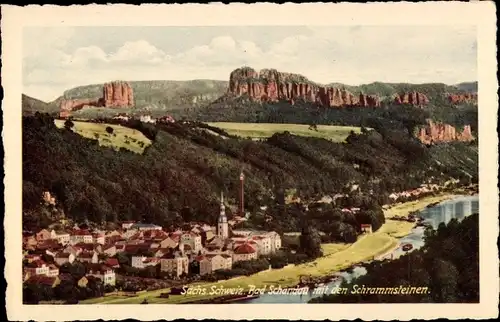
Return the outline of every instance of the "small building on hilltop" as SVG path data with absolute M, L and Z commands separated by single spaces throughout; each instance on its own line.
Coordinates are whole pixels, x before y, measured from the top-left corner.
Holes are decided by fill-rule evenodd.
M 368 234 L 373 232 L 372 229 L 372 225 L 370 224 L 361 224 L 361 232 L 364 233 L 368 233 Z

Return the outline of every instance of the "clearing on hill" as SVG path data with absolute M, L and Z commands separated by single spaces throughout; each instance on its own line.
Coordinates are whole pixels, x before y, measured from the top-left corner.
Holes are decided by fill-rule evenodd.
M 73 121 L 74 125 L 72 130 L 84 137 L 91 139 L 98 140 L 100 146 L 109 146 L 115 148 L 115 150 L 119 150 L 120 148 L 124 148 L 141 155 L 147 146 L 151 145 L 151 141 L 139 131 L 118 125 L 113 124 L 97 123 Z M 55 120 L 56 127 L 63 128 L 65 120 Z M 111 127 L 113 130 L 111 134 L 106 131 L 107 127 Z
M 244 123 L 222 122 L 209 122 L 208 125 L 223 129 L 230 134 L 242 137 L 250 137 L 255 139 L 266 138 L 270 137 L 276 133 L 281 133 L 287 131 L 294 135 L 300 136 L 315 137 L 321 138 L 337 142 L 343 142 L 349 136 L 350 132 L 360 133 L 361 129 L 360 127 L 325 125 L 317 125 L 315 130 L 310 125 L 302 124 L 289 124 L 267 123 Z

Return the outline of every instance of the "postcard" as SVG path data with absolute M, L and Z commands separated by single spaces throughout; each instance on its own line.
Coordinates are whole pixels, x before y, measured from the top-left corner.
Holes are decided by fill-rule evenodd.
M 217 319 L 400 320 L 446 318 L 482 319 L 498 316 L 499 273 L 497 241 L 498 234 L 497 145 L 496 15 L 491 2 L 430 2 L 426 3 L 161 5 L 2 6 L 2 70 L 5 166 L 5 266 L 7 314 L 11 320 L 22 320 Z

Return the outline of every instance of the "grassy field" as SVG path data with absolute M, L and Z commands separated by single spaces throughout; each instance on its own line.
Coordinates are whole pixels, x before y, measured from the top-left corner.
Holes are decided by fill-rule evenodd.
M 167 299 L 157 298 L 160 294 L 169 291 L 164 289 L 145 293 L 135 297 L 121 297 L 115 296 L 85 300 L 80 303 L 84 304 L 137 304 L 147 298 L 149 303 L 164 304 L 182 303 L 212 298 L 216 296 L 210 294 L 212 287 L 234 288 L 241 287 L 247 290 L 249 285 L 261 286 L 266 285 L 279 285 L 283 287 L 290 287 L 298 284 L 301 275 L 320 276 L 327 276 L 335 272 L 348 268 L 357 263 L 369 261 L 398 247 L 399 243 L 398 239 L 410 233 L 415 223 L 387 220 L 385 224 L 375 233 L 360 236 L 354 244 L 322 244 L 324 256 L 312 262 L 298 265 L 290 265 L 281 269 L 263 271 L 253 275 L 239 277 L 214 283 L 197 283 L 189 285 L 190 289 L 197 286 L 206 290 L 207 295 L 175 295 Z M 403 216 L 412 211 L 421 210 L 431 203 L 444 201 L 454 196 L 450 194 L 444 194 L 439 196 L 424 198 L 420 200 L 406 203 L 397 204 L 385 211 L 385 217 L 391 217 L 395 215 Z
M 119 150 L 121 147 L 137 153 L 142 154 L 145 148 L 151 144 L 151 141 L 140 132 L 136 130 L 118 125 L 73 121 L 74 124 L 73 131 L 84 137 L 98 140 L 101 146 L 109 146 Z M 56 126 L 60 128 L 64 127 L 64 120 L 55 120 Z M 106 133 L 106 128 L 109 127 L 113 128 L 113 134 Z
M 236 135 L 241 137 L 262 138 L 266 138 L 271 136 L 276 133 L 281 133 L 287 131 L 294 135 L 303 136 L 323 138 L 336 142 L 343 142 L 351 132 L 360 133 L 361 129 L 358 127 L 321 125 L 317 125 L 317 131 L 315 130 L 309 129 L 309 125 L 301 124 L 289 124 L 267 123 L 244 123 L 222 122 L 216 122 L 214 123 L 206 123 L 211 126 L 223 129 L 232 135 Z

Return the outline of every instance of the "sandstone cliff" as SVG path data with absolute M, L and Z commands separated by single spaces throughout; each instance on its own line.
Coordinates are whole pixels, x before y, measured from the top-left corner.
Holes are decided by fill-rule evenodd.
M 380 107 L 380 97 L 373 95 L 367 95 L 362 93 L 355 95 L 344 89 L 322 86 L 312 82 L 302 75 L 280 72 L 274 69 L 264 69 L 259 72 L 249 67 L 243 67 L 233 71 L 230 75 L 228 92 L 237 96 L 247 95 L 251 100 L 259 102 L 276 102 L 282 100 L 289 101 L 292 105 L 298 100 L 315 103 L 321 106 L 328 107 L 344 107 L 349 106 L 372 107 Z
M 449 124 L 435 123 L 429 120 L 427 126 L 420 128 L 418 133 L 418 137 L 421 142 L 425 144 L 433 144 L 445 142 L 457 141 L 468 142 L 474 140 L 472 134 L 470 125 L 465 125 L 462 132 L 457 132 L 455 128 Z
M 397 104 L 407 104 L 417 106 L 424 106 L 428 104 L 429 100 L 425 94 L 418 92 L 412 91 L 414 92 L 407 92 L 395 95 L 394 102 Z
M 448 101 L 453 104 L 468 103 L 477 103 L 478 97 L 477 93 L 465 93 L 461 94 L 446 94 Z
M 59 116 L 62 118 L 66 118 L 70 116 L 72 111 L 76 111 L 84 108 L 91 107 L 125 108 L 134 106 L 133 91 L 129 83 L 118 81 L 116 82 L 107 83 L 103 85 L 103 96 L 98 98 L 74 99 L 63 99 L 60 103 L 60 111 Z
M 103 95 L 104 107 L 130 107 L 134 105 L 134 99 L 133 92 L 132 88 L 129 83 L 125 82 L 112 82 L 104 84 L 103 89 Z

